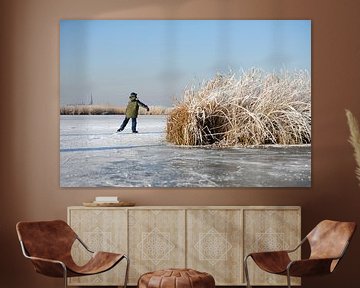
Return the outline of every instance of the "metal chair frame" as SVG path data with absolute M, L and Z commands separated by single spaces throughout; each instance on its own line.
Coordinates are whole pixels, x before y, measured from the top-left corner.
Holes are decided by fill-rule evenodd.
M 31 260 L 35 260 L 47 262 L 61 265 L 63 269 L 64 287 L 67 288 L 68 286 L 67 272 L 68 270 L 66 266 L 62 261 L 50 259 L 36 257 L 30 256 L 27 252 L 25 247 L 23 243 L 23 241 L 19 240 L 24 257 Z M 126 268 L 125 277 L 124 281 L 123 288 L 127 288 L 127 286 L 129 270 L 130 259 L 125 255 L 122 256 L 126 259 Z M 77 234 L 76 235 L 76 240 L 78 240 L 87 251 L 93 254 L 95 252 L 89 249 L 87 245 L 79 238 Z
M 247 262 L 248 258 L 252 255 L 251 254 L 250 252 L 244 259 L 244 271 L 246 280 L 247 288 L 252 288 L 252 286 L 250 284 L 248 268 Z M 288 288 L 291 288 L 291 280 L 290 269 L 294 262 L 298 261 L 300 260 L 296 260 L 292 261 L 288 264 L 286 269 L 287 283 Z M 294 252 L 299 248 L 308 240 L 307 237 L 304 237 L 298 245 L 293 249 L 287 250 L 282 250 L 288 253 L 290 253 Z M 334 258 L 330 258 L 333 260 L 337 260 L 341 259 L 344 255 L 349 244 L 349 242 L 348 240 L 340 256 Z M 317 258 L 320 259 L 326 259 L 324 258 Z M 311 258 L 314 259 L 316 258 Z

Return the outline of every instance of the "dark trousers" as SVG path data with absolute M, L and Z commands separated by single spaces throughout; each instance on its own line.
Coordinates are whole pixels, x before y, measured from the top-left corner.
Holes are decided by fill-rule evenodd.
M 124 130 L 124 129 L 129 121 L 131 119 L 126 117 L 125 118 L 121 125 L 119 129 L 120 129 L 120 131 Z M 137 122 L 137 118 L 131 118 L 132 120 L 132 131 L 135 132 L 136 130 Z

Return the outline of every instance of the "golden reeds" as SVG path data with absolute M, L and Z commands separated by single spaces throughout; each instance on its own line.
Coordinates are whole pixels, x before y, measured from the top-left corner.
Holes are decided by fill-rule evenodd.
M 218 75 L 213 79 L 203 83 L 198 87 L 191 87 L 185 91 L 183 99 L 169 115 L 167 122 L 167 140 L 172 143 L 180 145 L 205 145 L 214 144 L 220 146 L 275 144 L 302 144 L 311 142 L 311 93 L 310 76 L 307 71 L 283 71 L 279 73 L 267 73 L 259 69 L 251 69 L 243 72 L 238 77 L 234 74 L 224 75 Z
M 355 172 L 356 176 L 359 181 L 359 186 L 360 184 L 360 135 L 359 126 L 357 120 L 352 113 L 348 110 L 346 110 L 346 114 L 349 128 L 350 132 L 349 142 L 350 142 L 354 149 L 354 157 L 357 164 L 357 166 Z

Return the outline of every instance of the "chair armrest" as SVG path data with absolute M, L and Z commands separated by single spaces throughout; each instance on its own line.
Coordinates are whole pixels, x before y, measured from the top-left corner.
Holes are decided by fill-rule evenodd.
M 64 263 L 62 261 L 51 259 L 43 258 L 39 257 L 27 256 L 25 257 L 33 261 L 47 262 L 55 264 L 60 264 L 62 266 L 64 265 L 66 267 Z
M 96 253 L 94 251 L 90 250 L 90 248 L 80 239 L 78 235 L 76 235 L 76 238 L 88 252 L 92 253 Z
M 289 253 L 295 252 L 298 248 L 299 248 L 307 241 L 307 237 L 303 238 L 299 244 L 294 248 L 289 250 L 284 250 Z
M 248 254 L 247 257 L 252 256 L 250 257 L 255 257 L 261 255 L 266 256 L 264 257 L 275 256 L 284 255 L 288 255 L 288 251 L 286 250 L 280 250 L 278 251 L 271 251 L 257 252 L 253 252 Z
M 31 256 L 28 254 L 26 250 L 22 241 L 20 241 L 22 252 L 25 258 L 30 259 L 33 265 L 34 265 L 35 271 L 41 274 L 42 274 L 53 277 L 66 277 L 67 271 L 66 265 L 61 261 L 53 259 L 48 259 L 39 257 Z
M 286 253 L 286 254 L 294 252 L 299 248 L 306 242 L 307 238 L 306 237 L 301 240 L 301 241 L 295 248 L 286 250 L 271 251 L 257 252 L 253 252 L 248 254 L 245 258 L 245 259 L 252 255 L 253 254 L 259 253 L 264 254 L 266 254 L 265 253 L 270 255 L 275 253 L 276 254 L 281 254 Z
M 320 258 L 316 259 L 307 259 L 291 261 L 287 266 L 287 270 L 290 276 L 297 276 L 297 277 L 317 275 L 326 274 L 328 274 L 332 272 L 332 265 L 333 261 L 337 262 L 339 258 Z
M 34 266 L 36 272 L 40 273 L 41 274 L 53 277 L 66 277 L 67 271 L 66 265 L 61 261 L 57 260 L 43 258 L 30 256 L 26 256 L 26 258 L 30 259 Z

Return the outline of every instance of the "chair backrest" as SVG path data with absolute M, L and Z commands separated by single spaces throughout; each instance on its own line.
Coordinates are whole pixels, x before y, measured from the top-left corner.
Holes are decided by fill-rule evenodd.
M 67 223 L 61 220 L 56 220 L 52 221 L 28 222 L 21 222 L 17 223 L 16 228 L 19 240 L 23 243 L 27 253 L 31 256 L 43 258 L 60 260 L 69 257 L 72 246 L 77 236 Z
M 355 231 L 356 227 L 356 222 L 341 222 L 328 220 L 324 220 L 319 223 L 307 236 L 310 245 L 311 251 L 310 258 L 336 258 L 342 256 L 346 249 Z M 331 268 L 334 269 L 337 263 Z

